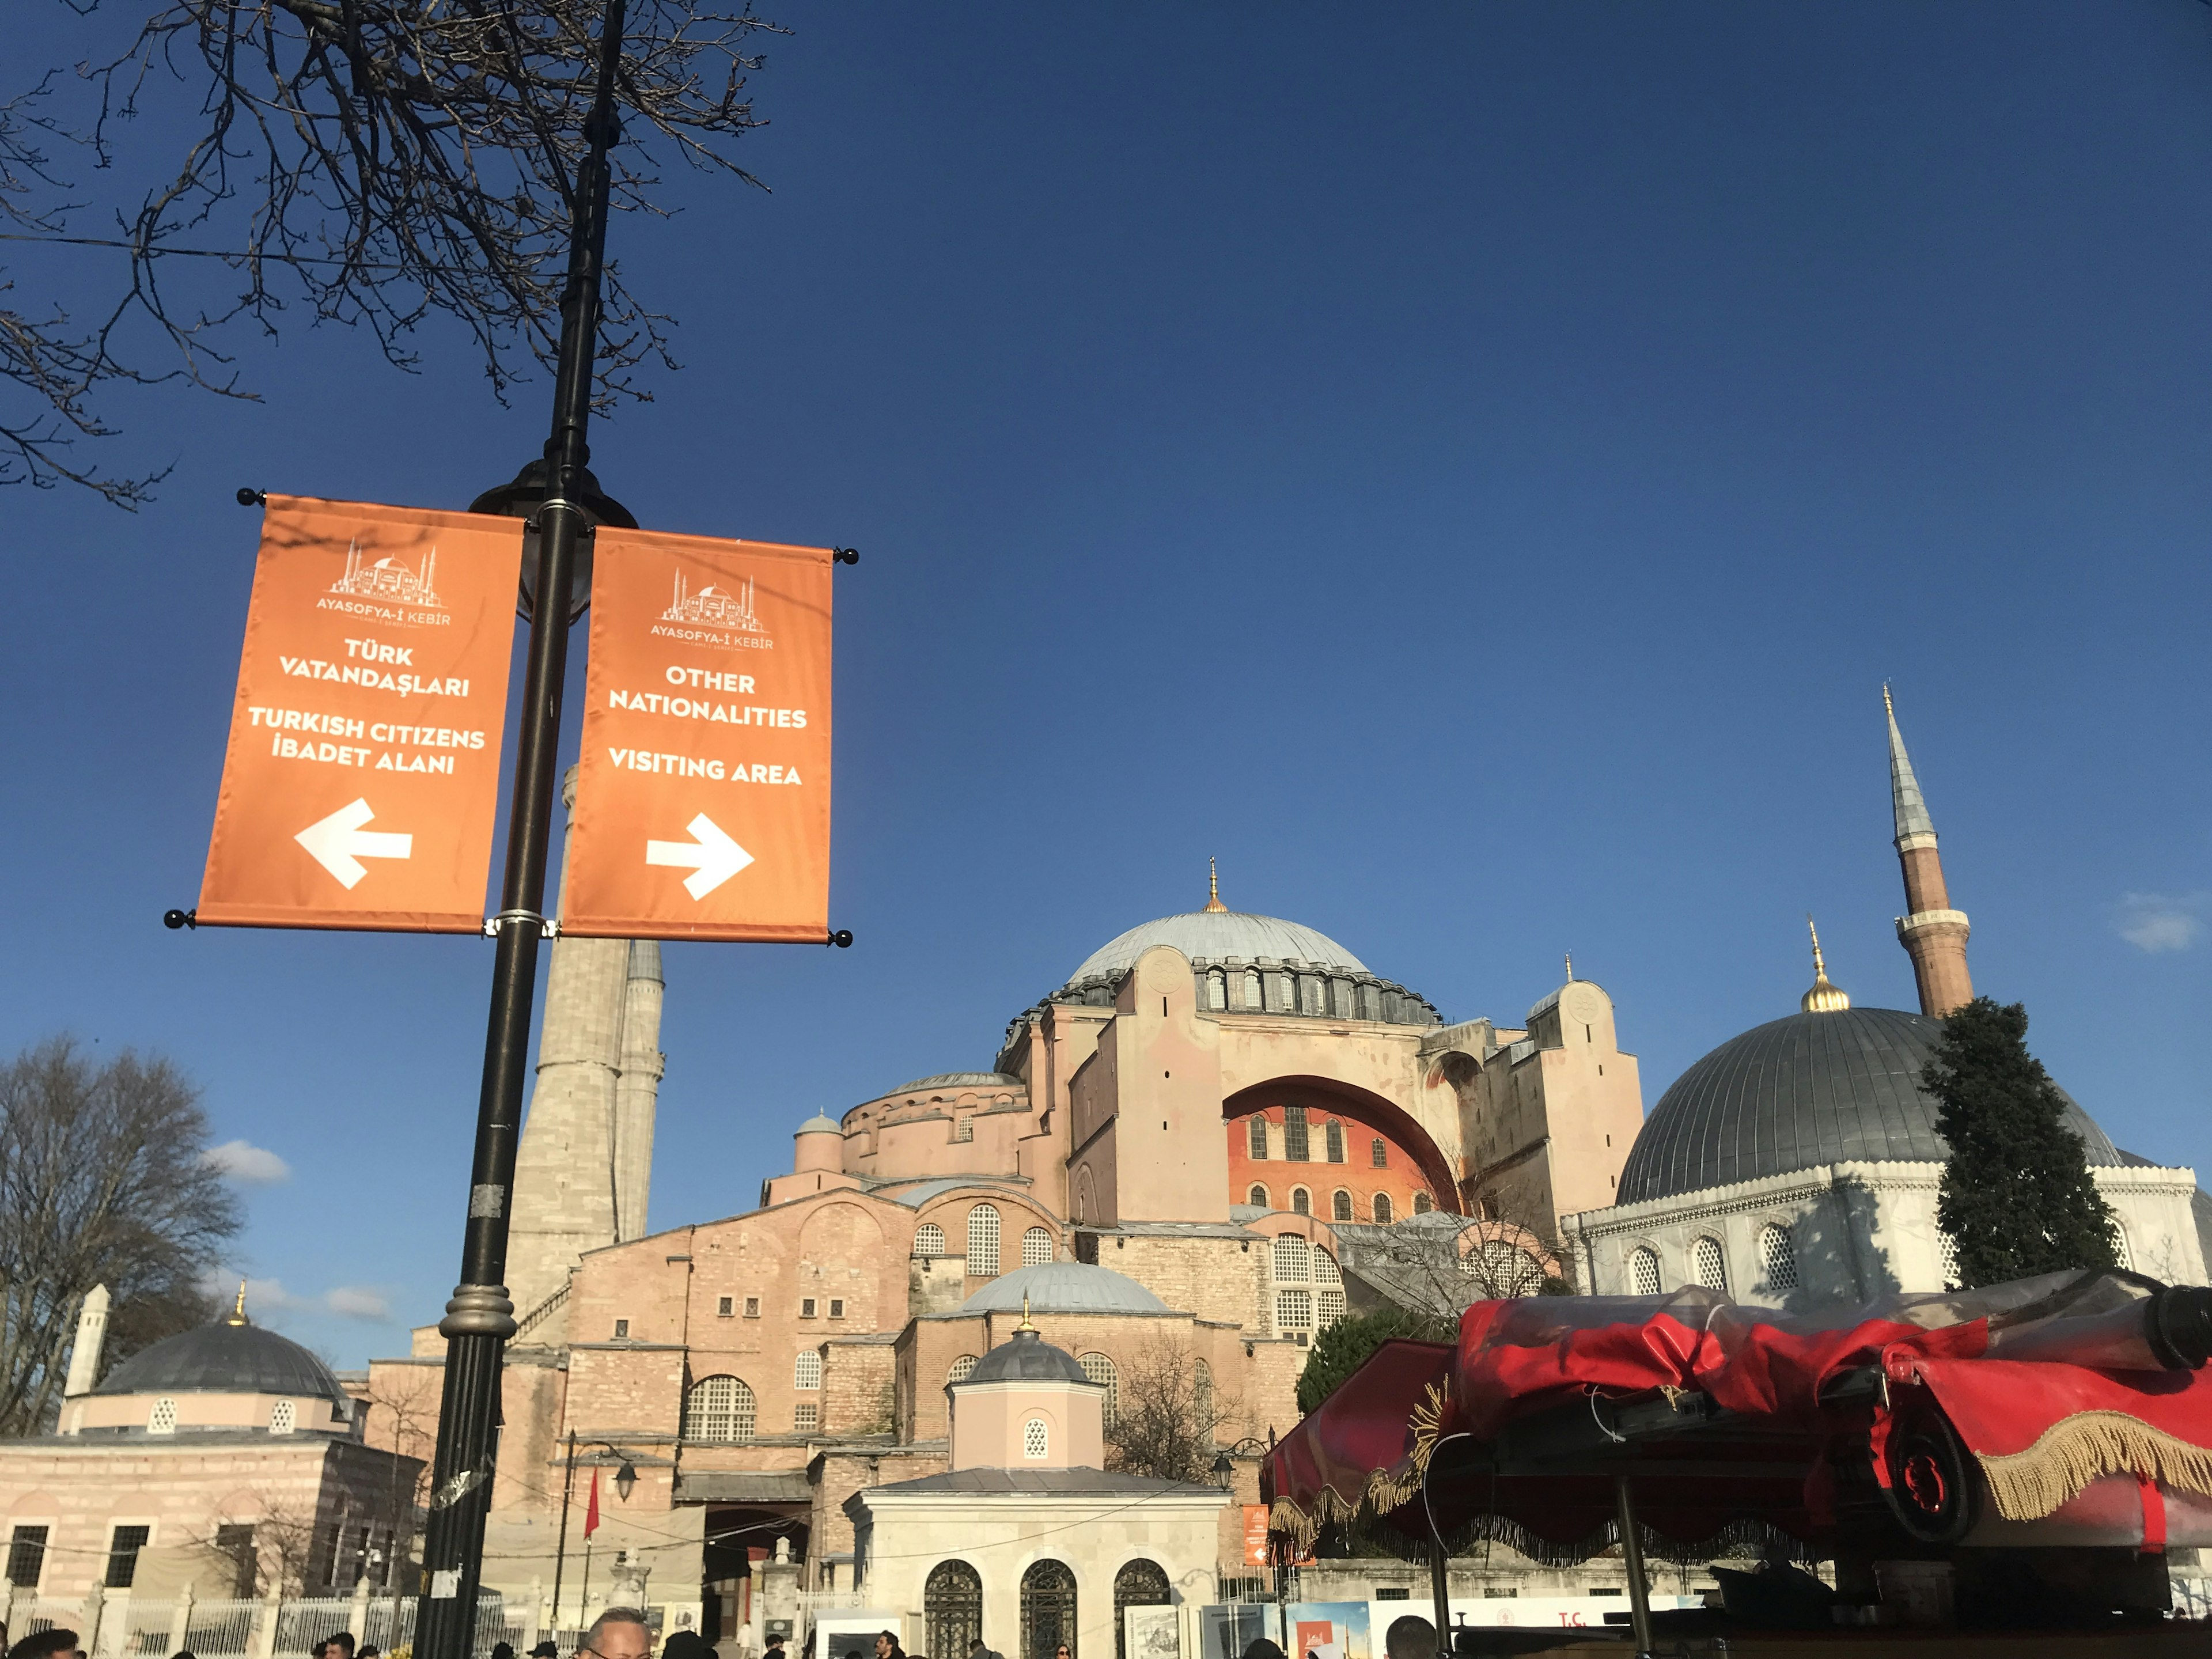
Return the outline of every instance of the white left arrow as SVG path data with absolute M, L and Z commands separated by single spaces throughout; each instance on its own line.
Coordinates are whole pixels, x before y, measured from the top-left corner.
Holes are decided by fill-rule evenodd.
M 683 842 L 648 840 L 645 859 L 647 865 L 690 868 L 696 872 L 683 883 L 696 902 L 756 860 L 752 856 L 702 812 L 686 826 L 695 842 Z
M 408 859 L 411 856 L 411 834 L 366 831 L 361 827 L 373 819 L 374 812 L 364 799 L 359 799 L 296 834 L 295 839 L 349 891 L 368 873 L 362 858 Z

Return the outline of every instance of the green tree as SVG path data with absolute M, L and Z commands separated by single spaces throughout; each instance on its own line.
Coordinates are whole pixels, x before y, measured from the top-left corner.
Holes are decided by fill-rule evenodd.
M 2089 1176 L 2083 1141 L 2065 1122 L 2066 1099 L 2024 1043 L 2029 1020 L 2022 1005 L 2001 1006 L 1983 996 L 1948 1015 L 1920 1080 L 1941 1104 L 1936 1127 L 1952 1149 L 1941 1183 L 1938 1222 L 1956 1246 L 1960 1289 L 1982 1286 L 2046 1273 L 2117 1266 L 2116 1222 Z
M 1455 1337 L 1455 1322 L 1439 1316 L 1388 1305 L 1368 1313 L 1346 1316 L 1334 1322 L 1316 1339 L 1297 1385 L 1297 1401 L 1302 1413 L 1312 1413 L 1385 1341 L 1399 1339 L 1431 1342 L 1451 1342 Z

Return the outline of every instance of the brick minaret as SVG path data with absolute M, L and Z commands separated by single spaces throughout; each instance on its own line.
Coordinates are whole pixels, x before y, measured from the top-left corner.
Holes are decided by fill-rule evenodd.
M 1896 721 L 1888 687 L 1884 685 L 1884 700 L 1887 717 L 1896 846 L 1901 863 L 1908 914 L 1896 920 L 1899 939 L 1912 961 L 1922 1013 L 1940 1018 L 1972 999 L 1973 992 L 1965 951 L 1971 930 L 1966 915 L 1949 906 L 1936 833 Z

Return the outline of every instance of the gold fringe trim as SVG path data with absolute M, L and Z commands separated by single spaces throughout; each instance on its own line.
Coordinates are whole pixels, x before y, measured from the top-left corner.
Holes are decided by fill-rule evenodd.
M 1449 1377 L 1442 1384 L 1429 1384 L 1407 1419 L 1413 1438 L 1410 1457 L 1386 1469 L 1372 1471 L 1362 1490 L 1350 1499 L 1326 1485 L 1316 1495 L 1310 1514 L 1289 1498 L 1278 1498 L 1269 1510 L 1270 1531 L 1290 1535 L 1302 1550 L 1310 1546 L 1325 1524 L 1352 1522 L 1364 1511 L 1378 1516 L 1398 1509 L 1419 1493 L 1426 1467 L 1434 1452 L 1450 1399 Z
M 2175 1437 L 2120 1411 L 2093 1410 L 2070 1415 L 2046 1429 L 2031 1447 L 2010 1455 L 1974 1454 L 1986 1478 L 2000 1515 L 2009 1520 L 2033 1520 L 2046 1516 L 2102 1475 L 2126 1473 L 2158 1480 L 2170 1487 L 2212 1497 L 2212 1450 Z

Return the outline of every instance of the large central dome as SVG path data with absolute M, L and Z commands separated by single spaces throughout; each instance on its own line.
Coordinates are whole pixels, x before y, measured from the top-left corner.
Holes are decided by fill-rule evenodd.
M 1844 1161 L 1944 1162 L 1950 1152 L 1935 1127 L 1939 1104 L 1918 1080 L 1941 1027 L 1936 1018 L 1893 1010 L 1849 1008 L 1799 1013 L 1761 1025 L 1723 1043 L 1690 1066 L 1662 1096 L 1638 1134 L 1620 1179 L 1617 1202 L 1633 1203 Z M 2069 1097 L 2065 1122 L 2083 1142 L 2092 1165 L 2117 1165 L 2125 1161 L 2101 1129 Z
M 1128 930 L 1092 953 L 1066 981 L 1070 988 L 1103 980 L 1117 981 L 1146 949 L 1157 945 L 1170 945 L 1192 959 L 1251 961 L 1266 958 L 1365 975 L 1365 965 L 1340 944 L 1311 927 L 1274 917 L 1222 909 L 1196 911 L 1159 918 Z

